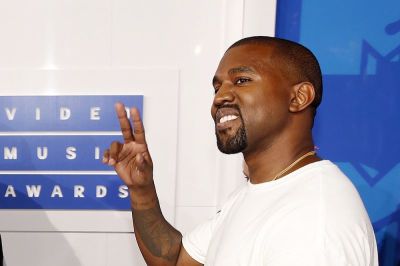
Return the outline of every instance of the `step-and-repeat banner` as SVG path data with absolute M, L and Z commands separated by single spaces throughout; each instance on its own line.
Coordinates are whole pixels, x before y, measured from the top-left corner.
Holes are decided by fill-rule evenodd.
M 130 210 L 127 188 L 110 167 L 101 163 L 102 155 L 105 149 L 115 140 L 122 141 L 118 120 L 115 115 L 114 104 L 118 101 L 126 103 L 127 108 L 136 106 L 142 114 L 143 106 L 143 96 L 91 96 L 0 96 L 0 104 L 2 108 L 0 118 L 0 209 L 95 209 Z
M 400 140 L 400 4 L 399 0 L 375 1 L 354 0 L 348 1 L 317 1 L 285 0 L 278 2 L 277 36 L 299 41 L 311 49 L 319 59 L 324 75 L 324 94 L 322 104 L 318 112 L 317 119 L 314 129 L 314 134 L 320 155 L 337 163 L 351 179 L 360 193 L 372 221 L 378 242 L 380 266 L 400 265 Z

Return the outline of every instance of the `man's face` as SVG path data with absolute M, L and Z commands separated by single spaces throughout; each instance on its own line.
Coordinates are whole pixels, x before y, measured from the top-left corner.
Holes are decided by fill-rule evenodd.
M 230 154 L 249 151 L 260 148 L 266 148 L 273 143 L 274 139 L 279 136 L 288 119 L 289 91 L 289 82 L 282 75 L 278 64 L 279 60 L 272 57 L 274 55 L 272 47 L 250 44 L 246 44 L 232 48 L 226 52 L 219 65 L 213 80 L 213 85 L 215 89 L 215 95 L 211 111 L 212 116 L 214 120 L 218 147 L 221 152 Z

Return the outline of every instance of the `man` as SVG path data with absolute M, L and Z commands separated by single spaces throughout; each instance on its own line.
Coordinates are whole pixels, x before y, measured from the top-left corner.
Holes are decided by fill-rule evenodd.
M 146 143 L 144 129 L 137 110 L 131 109 L 134 133 L 121 103 L 115 104 L 125 143 L 114 142 L 104 154 L 103 162 L 113 166 L 130 191 L 135 236 L 146 262 L 150 265 L 271 265 L 277 266 L 294 265 L 373 265 L 378 265 L 375 237 L 369 219 L 359 195 L 349 180 L 331 162 L 322 160 L 315 154 L 311 131 L 316 110 L 321 100 L 322 92 L 322 78 L 317 60 L 308 49 L 294 42 L 270 37 L 250 37 L 236 42 L 224 54 L 213 79 L 215 95 L 211 110 L 214 121 L 218 148 L 228 154 L 242 152 L 247 165 L 249 179 L 247 186 L 234 193 L 214 218 L 201 225 L 184 237 L 165 220 L 160 210 L 152 175 L 153 164 Z

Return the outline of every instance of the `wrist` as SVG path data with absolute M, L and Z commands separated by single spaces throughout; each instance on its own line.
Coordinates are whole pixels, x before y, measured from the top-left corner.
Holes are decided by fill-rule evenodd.
M 129 189 L 131 208 L 135 210 L 141 210 L 150 209 L 155 207 L 159 205 L 157 196 L 154 184 L 152 185 L 140 187 L 130 188 Z

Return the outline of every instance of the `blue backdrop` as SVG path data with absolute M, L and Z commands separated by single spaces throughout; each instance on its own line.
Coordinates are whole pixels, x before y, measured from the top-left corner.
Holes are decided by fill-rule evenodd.
M 312 50 L 319 59 L 324 76 L 324 92 L 323 101 L 318 112 L 314 135 L 321 156 L 335 161 L 351 179 L 358 189 L 363 199 L 373 224 L 378 243 L 380 266 L 395 266 L 400 264 L 400 102 L 400 1 L 396 0 L 375 1 L 355 0 L 329 1 L 307 0 L 278 0 L 276 36 L 300 42 Z
M 118 101 L 125 103 L 127 107 L 136 106 L 142 114 L 143 106 L 143 95 L 80 95 L 78 96 L 0 96 L 0 105 L 3 109 L 0 116 L 0 209 L 74 209 L 129 210 L 130 206 L 126 187 L 110 166 L 101 164 L 102 154 L 114 140 L 122 141 L 119 124 L 114 109 L 114 104 Z

